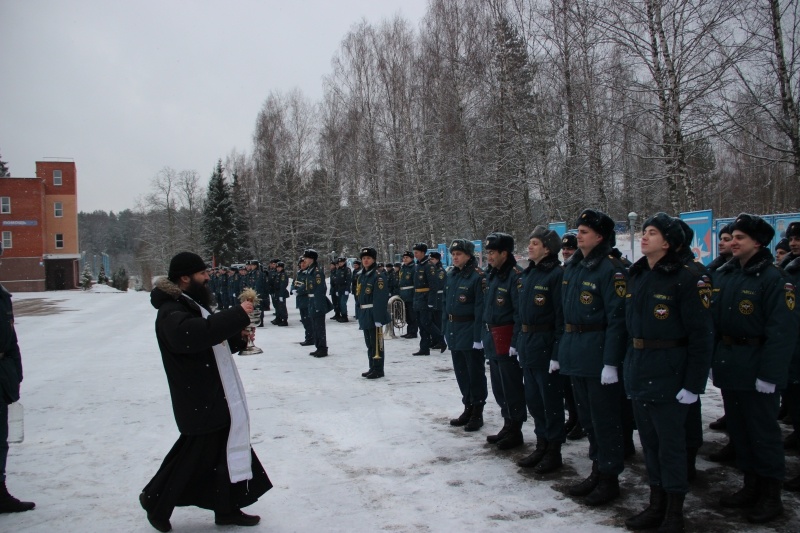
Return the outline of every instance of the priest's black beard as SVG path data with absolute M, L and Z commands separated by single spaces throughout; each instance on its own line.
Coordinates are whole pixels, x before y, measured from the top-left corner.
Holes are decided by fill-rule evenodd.
M 210 312 L 212 295 L 208 288 L 207 283 L 201 283 L 191 278 L 189 287 L 183 291 L 197 303 Z

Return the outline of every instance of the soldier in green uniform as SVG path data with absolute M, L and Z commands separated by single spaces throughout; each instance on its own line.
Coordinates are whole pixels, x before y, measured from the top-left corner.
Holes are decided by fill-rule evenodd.
M 361 258 L 363 270 L 358 277 L 357 296 L 360 310 L 358 318 L 359 328 L 363 331 L 369 364 L 369 369 L 361 375 L 368 379 L 378 379 L 384 377 L 385 353 L 383 349 L 382 326 L 390 321 L 388 310 L 389 288 L 384 274 L 378 273 L 375 263 L 377 252 L 374 248 L 366 247 L 361 250 Z
M 295 283 L 295 289 L 299 298 L 305 297 L 307 301 L 307 313 L 312 332 L 313 343 L 316 349 L 309 354 L 316 357 L 326 357 L 328 353 L 325 322 L 324 321 L 325 315 L 329 310 L 326 297 L 327 287 L 324 276 L 317 262 L 318 254 L 314 249 L 306 249 L 303 254 L 303 260 L 301 267 L 304 273 L 301 284 Z
M 304 328 L 304 340 L 299 344 L 302 346 L 309 346 L 314 344 L 314 332 L 309 311 L 311 298 L 307 289 L 309 272 L 306 268 L 314 262 L 307 259 L 306 253 L 313 253 L 312 255 L 316 256 L 316 252 L 308 249 L 300 259 L 297 273 L 296 273 L 292 290 L 296 293 L 295 302 L 296 307 L 299 311 L 301 322 Z
M 796 343 L 789 370 L 788 383 L 785 392 L 785 399 L 792 422 L 793 431 L 784 441 L 784 448 L 791 447 L 792 439 L 796 442 L 800 434 L 800 342 Z M 784 258 L 781 265 L 796 287 L 800 284 L 800 222 L 792 222 L 787 227 L 785 234 L 789 244 L 789 252 Z M 800 491 L 800 474 L 783 484 L 784 488 L 791 491 Z
M 289 294 L 287 289 L 289 281 L 288 275 L 285 271 L 285 264 L 281 261 L 276 261 L 276 267 L 275 272 L 272 276 L 271 290 L 271 294 L 274 295 L 276 318 L 274 322 L 277 326 L 285 327 L 288 326 L 288 313 L 286 303 L 286 299 Z
M 330 285 L 329 294 L 333 303 L 334 315 L 329 319 L 339 321 L 340 317 L 339 296 L 339 292 L 337 289 L 339 272 L 338 269 L 338 261 L 332 259 L 329 266 L 329 281 Z
M 339 301 L 339 322 L 349 322 L 347 306 L 350 294 L 352 281 L 352 270 L 347 265 L 346 257 L 339 257 L 337 263 L 336 292 L 337 290 Z
M 537 473 L 544 474 L 555 470 L 562 466 L 561 447 L 566 438 L 564 414 L 564 390 L 558 364 L 558 345 L 563 332 L 563 315 L 561 297 L 563 271 L 558 256 L 561 246 L 561 240 L 556 232 L 538 225 L 529 236 L 528 254 L 529 264 L 521 276 L 522 283 L 519 292 L 519 308 L 520 330 L 516 344 L 522 369 L 527 407 L 534 421 L 537 443 L 534 452 L 516 463 L 521 467 L 534 468 Z
M 441 263 L 441 252 L 435 251 L 429 254 L 431 264 L 433 267 L 435 284 L 431 287 L 430 298 L 429 302 L 432 304 L 432 316 L 434 325 L 441 333 L 441 340 L 437 347 L 443 350 L 446 345 L 442 324 L 443 294 L 444 294 L 445 280 L 446 273 Z
M 625 389 L 633 404 L 634 414 L 644 452 L 650 489 L 650 504 L 643 511 L 626 520 L 626 527 L 637 530 L 659 527 L 663 532 L 683 531 L 683 503 L 688 489 L 686 423 L 690 405 L 697 403 L 700 395 L 705 389 L 714 337 L 710 310 L 711 290 L 701 271 L 690 267 L 678 251 L 684 247 L 685 234 L 679 221 L 663 213 L 658 213 L 643 223 L 641 243 L 642 257 L 630 268 L 626 309 L 626 323 L 631 340 L 624 363 Z
M 414 254 L 410 251 L 404 251 L 402 258 L 402 267 L 401 265 L 398 281 L 398 293 L 402 299 L 404 304 L 407 327 L 407 332 L 401 337 L 411 339 L 417 337 L 418 328 L 413 309 L 414 295 L 414 272 L 415 268 L 414 261 Z
M 464 426 L 465 431 L 476 431 L 483 426 L 483 411 L 488 393 L 482 344 L 483 283 L 484 273 L 478 266 L 474 254 L 474 243 L 465 239 L 457 239 L 449 246 L 454 268 L 447 274 L 445 283 L 442 321 L 444 326 L 443 330 L 446 342 L 451 351 L 454 370 L 464 409 L 460 416 L 450 421 L 451 425 L 458 427 Z
M 565 233 L 562 238 L 561 253 L 563 258 L 564 264 L 570 259 L 577 249 L 577 239 L 574 233 Z
M 721 389 L 730 437 L 736 451 L 736 465 L 744 473 L 744 487 L 735 493 L 724 495 L 720 500 L 721 506 L 735 508 L 752 507 L 746 516 L 751 523 L 769 522 L 782 514 L 781 488 L 785 472 L 785 461 L 780 428 L 777 419 L 780 400 L 779 391 L 786 387 L 789 367 L 798 337 L 798 314 L 795 310 L 795 289 L 789 277 L 773 264 L 774 259 L 768 247 L 774 235 L 774 229 L 760 217 L 741 213 L 733 223 L 731 248 L 733 259 L 718 269 L 714 281 L 712 309 L 718 338 L 712 361 L 714 385 Z
M 559 363 L 561 373 L 570 376 L 580 421 L 589 438 L 589 455 L 593 462 L 591 474 L 582 482 L 569 488 L 568 492 L 574 496 L 585 496 L 585 504 L 597 506 L 619 497 L 618 477 L 624 468 L 623 459 L 624 452 L 621 413 L 622 391 L 618 371 L 624 357 L 627 338 L 624 313 L 627 279 L 625 267 L 609 256 L 615 237 L 613 219 L 601 212 L 588 209 L 583 211 L 576 222 L 578 250 L 566 264 L 562 286 L 562 300 L 565 328 L 559 347 Z
M 353 260 L 353 268 L 352 279 L 350 289 L 352 294 L 354 298 L 354 307 L 355 305 L 354 315 L 357 322 L 359 315 L 359 310 L 358 295 L 357 291 L 358 287 L 358 277 L 364 269 L 360 260 Z
M 413 308 L 420 335 L 419 351 L 412 353 L 416 356 L 425 356 L 430 355 L 430 348 L 441 348 L 444 343 L 440 331 L 436 326 L 433 319 L 433 313 L 434 297 L 437 284 L 436 272 L 427 254 L 427 245 L 423 243 L 416 243 L 413 248 L 416 261 L 413 281 L 414 291 Z M 446 345 L 442 350 L 446 349 Z
M 482 343 L 490 369 L 490 376 L 494 397 L 501 409 L 501 414 L 504 419 L 504 426 L 497 434 L 488 436 L 486 441 L 497 445 L 499 449 L 510 449 L 523 445 L 524 441 L 521 429 L 527 418 L 522 370 L 517 359 L 516 343 L 518 331 L 518 294 L 522 269 L 518 266 L 513 253 L 514 241 L 512 236 L 501 232 L 493 232 L 487 236 L 484 247 L 489 265 L 486 276 L 486 289 L 484 293 L 484 301 Z

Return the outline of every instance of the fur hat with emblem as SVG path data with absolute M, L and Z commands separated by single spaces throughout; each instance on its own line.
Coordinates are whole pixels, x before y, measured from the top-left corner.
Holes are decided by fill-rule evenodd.
M 488 250 L 505 251 L 513 255 L 514 245 L 514 240 L 512 236 L 508 234 L 500 232 L 492 232 L 487 236 L 484 248 Z
M 664 239 L 669 245 L 670 249 L 674 251 L 685 245 L 686 236 L 683 228 L 679 220 L 670 216 L 663 212 L 659 212 L 647 219 L 643 224 L 642 228 L 643 232 L 647 228 L 651 226 L 655 228 L 660 232 Z
M 582 225 L 589 227 L 603 237 L 604 241 L 611 246 L 615 245 L 616 241 L 614 227 L 615 229 L 615 223 L 608 215 L 600 211 L 589 209 L 585 209 L 579 216 L 575 224 L 576 228 Z
M 361 249 L 360 256 L 358 257 L 362 258 L 366 256 L 367 256 L 371 257 L 374 261 L 377 257 L 377 252 L 375 248 L 369 247 L 365 247 Z
M 451 254 L 455 251 L 459 251 L 464 253 L 470 256 L 474 256 L 475 246 L 471 241 L 464 239 L 455 239 L 450 246 L 449 250 Z
M 550 254 L 556 255 L 560 252 L 562 244 L 562 240 L 555 231 L 549 229 L 542 225 L 537 225 L 529 236 L 529 240 L 535 238 L 539 240 L 545 248 L 547 248 Z
M 789 224 L 784 232 L 784 236 L 787 238 L 795 237 L 796 238 L 800 237 L 800 222 L 794 221 Z

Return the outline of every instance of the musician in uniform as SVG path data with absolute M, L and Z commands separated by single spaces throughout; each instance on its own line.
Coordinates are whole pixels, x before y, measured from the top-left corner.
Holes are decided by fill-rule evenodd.
M 359 313 L 358 317 L 359 327 L 363 332 L 368 355 L 369 369 L 361 375 L 368 379 L 378 379 L 384 377 L 385 353 L 383 349 L 382 326 L 391 320 L 388 311 L 389 289 L 385 275 L 378 272 L 375 262 L 377 251 L 370 247 L 366 247 L 361 250 L 361 259 L 363 270 L 358 276 L 358 285 L 356 293 L 359 305 Z
M 402 298 L 405 308 L 405 313 L 407 324 L 407 332 L 401 337 L 411 339 L 418 337 L 417 336 L 418 329 L 413 308 L 414 298 L 414 272 L 415 268 L 414 259 L 414 254 L 410 251 L 404 251 L 402 258 L 402 264 L 398 279 L 398 294 Z

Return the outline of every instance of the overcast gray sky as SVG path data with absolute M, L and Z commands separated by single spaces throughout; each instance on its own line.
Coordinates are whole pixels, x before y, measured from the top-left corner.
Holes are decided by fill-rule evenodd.
M 322 98 L 322 78 L 331 72 L 331 60 L 348 30 L 363 19 L 375 24 L 398 13 L 416 28 L 426 10 L 427 0 L 136 0 L 0 0 L 0 157 L 7 162 L 13 176 L 35 176 L 35 161 L 50 157 L 74 158 L 78 173 L 78 205 L 80 211 L 111 210 L 116 212 L 135 206 L 135 198 L 148 192 L 150 180 L 164 167 L 198 171 L 205 184 L 218 158 L 224 158 L 232 149 L 250 153 L 256 116 L 270 91 L 285 93 L 297 87 L 314 102 Z

